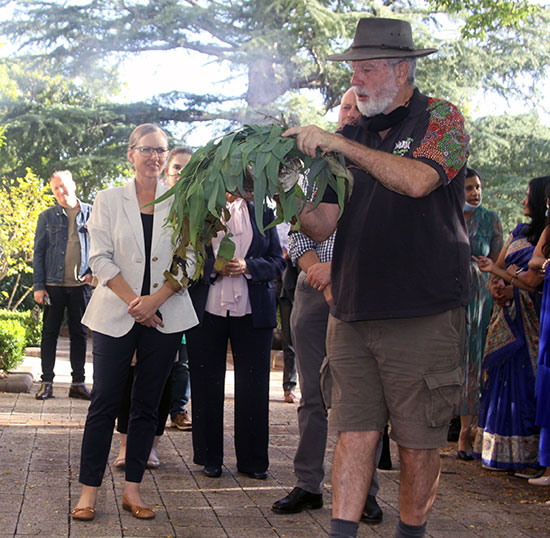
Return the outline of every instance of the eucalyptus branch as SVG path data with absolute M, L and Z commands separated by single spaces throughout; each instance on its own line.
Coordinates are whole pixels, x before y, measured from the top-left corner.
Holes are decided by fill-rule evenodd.
M 341 155 L 319 153 L 315 159 L 303 154 L 297 149 L 295 139 L 281 136 L 286 127 L 284 118 L 280 118 L 275 125 L 248 125 L 208 144 L 194 153 L 181 174 L 179 181 L 153 204 L 174 197 L 166 224 L 173 229 L 174 260 L 170 270 L 165 273 L 167 279 L 184 287 L 188 287 L 191 281 L 199 278 L 203 271 L 207 246 L 220 231 L 227 231 L 226 193 L 242 195 L 246 192 L 254 192 L 254 214 L 257 226 L 261 233 L 282 222 L 299 222 L 299 211 L 306 199 L 318 204 L 329 186 L 336 192 L 341 210 L 347 196 L 351 195 L 354 180 Z M 235 246 L 227 234 L 221 242 L 215 267 L 220 269 L 233 255 Z M 269 200 L 277 199 L 277 219 L 268 226 L 264 227 L 263 216 Z M 188 256 L 189 250 L 193 250 L 196 263 L 194 272 L 189 274 L 190 262 Z M 307 173 L 307 181 L 304 185 L 299 182 Z

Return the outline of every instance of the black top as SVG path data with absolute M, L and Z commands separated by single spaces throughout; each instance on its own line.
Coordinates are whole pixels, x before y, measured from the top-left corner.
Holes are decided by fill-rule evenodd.
M 146 214 L 142 212 L 141 217 L 144 237 L 145 255 L 145 267 L 141 293 L 141 295 L 150 295 L 151 270 L 151 248 L 152 242 L 153 220 L 154 214 Z
M 463 118 L 455 107 L 447 102 L 426 97 L 416 90 L 409 105 L 410 112 L 381 139 L 378 133 L 368 129 L 369 118 L 363 117 L 357 125 L 344 127 L 342 134 L 371 148 L 423 161 L 438 171 L 442 185 L 427 196 L 417 199 L 392 192 L 362 170 L 351 168 L 355 180 L 351 199 L 347 202 L 336 233 L 332 267 L 333 315 L 345 321 L 416 317 L 436 314 L 469 303 L 469 243 L 463 217 L 465 165 L 468 154 L 468 136 L 463 133 Z M 335 199 L 328 193 L 323 201 L 334 203 Z

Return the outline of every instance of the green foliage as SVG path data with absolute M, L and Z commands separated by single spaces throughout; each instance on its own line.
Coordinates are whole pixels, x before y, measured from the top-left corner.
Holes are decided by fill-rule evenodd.
M 19 51 L 0 62 L 0 125 L 5 125 L 6 145 L 0 149 L 0 173 L 10 178 L 23 177 L 28 166 L 41 177 L 48 177 L 55 168 L 70 168 L 85 200 L 90 200 L 96 191 L 129 175 L 125 149 L 128 133 L 138 124 L 150 120 L 170 129 L 214 120 L 222 134 L 243 124 L 258 122 L 258 112 L 274 117 L 295 115 L 298 123 L 313 122 L 321 126 L 323 112 L 336 106 L 350 83 L 351 69 L 346 62 L 327 62 L 326 55 L 349 47 L 359 16 L 397 17 L 411 21 L 416 46 L 439 48 L 439 53 L 420 60 L 417 79 L 422 92 L 456 102 L 468 118 L 479 115 L 478 96 L 481 91 L 492 92 L 513 102 L 521 100 L 543 110 L 545 103 L 537 88 L 548 73 L 550 15 L 548 6 L 535 6 L 527 0 L 337 0 L 239 0 L 234 2 L 163 0 L 96 0 L 88 2 L 4 0 L 0 4 L 10 14 L 0 22 L 0 34 Z M 160 93 L 149 103 L 113 104 L 120 84 L 115 72 L 121 60 L 146 51 L 170 51 L 203 53 L 208 59 L 231 67 L 231 77 L 247 80 L 244 94 L 229 95 L 225 84 L 219 94 Z M 540 169 L 547 160 L 547 153 L 533 152 L 528 136 L 516 136 L 510 123 L 497 130 L 496 140 L 515 139 L 514 152 L 533 157 L 528 166 L 505 168 L 492 144 L 491 126 L 483 125 L 478 136 L 476 122 L 472 122 L 474 166 L 479 163 L 487 178 L 486 201 L 493 197 L 506 225 L 514 222 L 520 212 L 513 207 L 533 168 Z M 304 97 L 304 90 L 312 90 L 322 95 L 318 115 Z M 173 69 L 186 69 L 184 60 Z M 150 75 L 144 64 L 144 78 Z M 482 140 L 486 128 L 489 140 Z
M 462 35 L 467 38 L 478 36 L 484 37 L 487 33 L 507 27 L 518 27 L 520 23 L 525 22 L 529 15 L 536 13 L 536 7 L 527 0 L 514 1 L 510 0 L 432 0 L 431 4 L 437 8 L 441 8 L 448 12 L 460 14 L 464 17 L 464 25 L 461 31 Z
M 10 308 L 13 304 L 15 309 L 31 291 L 31 287 L 28 286 L 21 296 L 19 285 L 24 274 L 32 272 L 32 264 L 35 228 L 39 214 L 51 204 L 53 196 L 47 192 L 47 188 L 37 176 L 28 171 L 24 177 L 13 180 L 4 177 L 0 186 L 0 300 Z M 16 277 L 8 282 L 4 282 L 5 277 Z M 5 284 L 10 284 L 10 290 Z
M 0 309 L 4 308 L 6 309 L 22 311 L 31 309 L 36 305 L 32 291 L 33 287 L 33 277 L 32 273 L 18 273 L 13 275 L 4 277 L 0 282 Z
M 339 203 L 342 210 L 346 193 L 351 196 L 353 177 L 345 166 L 343 156 L 328 153 L 312 158 L 300 152 L 297 148 L 295 139 L 282 137 L 285 127 L 279 124 L 267 125 L 246 125 L 240 130 L 230 133 L 219 140 L 213 140 L 193 154 L 176 184 L 156 201 L 157 203 L 174 195 L 167 223 L 173 228 L 172 240 L 176 247 L 176 255 L 170 271 L 165 273 L 166 278 L 185 287 L 202 273 L 206 256 L 206 247 L 220 230 L 227 231 L 225 224 L 229 218 L 226 207 L 226 193 L 243 194 L 253 191 L 256 223 L 260 232 L 264 233 L 263 217 L 268 200 L 278 197 L 277 219 L 269 227 L 285 222 L 293 222 L 298 218 L 299 208 L 307 198 L 318 204 L 329 184 L 337 193 Z M 215 266 L 218 271 L 233 257 L 235 246 L 227 234 L 220 245 Z M 197 263 L 194 271 L 188 271 L 189 262 L 186 251 L 189 246 L 194 251 Z M 308 170 L 308 185 L 305 193 L 302 189 L 298 180 Z
M 4 320 L 0 319 L 0 369 L 6 371 L 16 368 L 23 360 L 25 344 L 25 329 L 18 320 Z
M 50 81 L 52 88 L 44 87 L 36 94 L 22 93 L 15 99 L 3 95 L 0 87 L 0 124 L 6 125 L 4 131 L 6 142 L 0 149 L 0 174 L 13 179 L 23 176 L 28 168 L 40 177 L 48 178 L 55 169 L 70 169 L 78 186 L 78 195 L 85 201 L 92 200 L 98 190 L 117 183 L 131 172 L 126 155 L 127 141 L 130 133 L 137 124 L 148 122 L 165 123 L 169 121 L 191 121 L 200 115 L 191 110 L 180 111 L 161 106 L 153 107 L 144 103 L 136 103 L 128 105 L 103 103 L 88 93 L 69 90 L 65 92 L 55 90 L 56 78 Z
M 34 346 L 39 346 L 41 341 L 42 326 L 41 313 L 40 307 L 37 304 L 33 310 L 23 311 L 17 311 L 0 309 L 0 323 L 7 320 L 17 321 L 24 329 L 24 343 L 25 347 Z
M 190 103 L 214 117 L 246 123 L 255 121 L 254 111 L 277 115 L 273 104 L 289 91 L 311 89 L 320 90 L 327 110 L 337 105 L 342 94 L 349 86 L 349 66 L 341 62 L 327 62 L 328 53 L 343 49 L 351 42 L 358 17 L 370 15 L 405 18 L 412 23 L 417 46 L 438 46 L 441 53 L 425 61 L 429 77 L 429 87 L 444 88 L 436 94 L 458 100 L 472 89 L 491 88 L 503 95 L 522 86 L 521 78 L 540 80 L 546 74 L 549 49 L 548 26 L 544 8 L 535 9 L 528 1 L 488 0 L 458 2 L 454 0 L 433 0 L 429 3 L 400 0 L 264 0 L 228 2 L 205 0 L 199 3 L 167 0 L 122 3 L 117 0 L 96 1 L 71 5 L 54 1 L 33 2 L 3 2 L 14 9 L 14 16 L 0 25 L 0 32 L 18 44 L 32 60 L 40 57 L 64 76 L 109 80 L 101 71 L 108 62 L 115 62 L 128 55 L 146 51 L 183 50 L 199 52 L 218 62 L 231 64 L 233 77 L 247 77 L 246 95 L 191 95 L 175 92 L 159 98 L 158 103 L 178 102 L 183 108 Z M 245 107 L 239 112 L 225 104 L 240 99 Z M 521 89 L 522 96 L 531 96 L 533 84 Z M 454 27 L 458 30 L 453 34 L 443 30 Z
M 0 187 L 0 280 L 6 276 L 21 273 L 31 272 L 35 229 L 38 215 L 51 204 L 53 196 L 46 193 L 46 189 L 40 179 L 29 170 L 25 176 L 16 180 L 11 180 L 4 178 Z
M 529 180 L 537 176 L 550 175 L 550 167 L 548 159 L 550 152 L 550 127 L 542 125 L 537 115 L 533 114 L 489 116 L 469 122 L 468 130 L 471 135 L 471 153 L 469 164 L 481 173 L 482 177 L 484 204 L 498 212 L 502 220 L 505 232 L 513 229 L 517 223 L 523 220 L 523 208 L 520 202 L 524 198 Z

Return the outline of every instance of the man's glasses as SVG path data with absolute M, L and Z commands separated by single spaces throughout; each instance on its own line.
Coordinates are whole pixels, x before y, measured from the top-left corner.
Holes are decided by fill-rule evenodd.
M 167 148 L 162 147 L 140 146 L 132 146 L 131 149 L 135 149 L 137 150 L 144 155 L 144 156 L 149 157 L 156 151 L 157 155 L 162 156 L 170 150 Z

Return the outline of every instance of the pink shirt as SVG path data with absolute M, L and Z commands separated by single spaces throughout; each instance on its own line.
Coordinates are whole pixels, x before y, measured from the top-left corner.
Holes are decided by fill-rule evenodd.
M 210 287 L 205 310 L 211 314 L 224 317 L 228 315 L 234 317 L 241 317 L 247 314 L 251 314 L 251 307 L 248 292 L 248 286 L 244 275 L 235 278 L 219 276 Z M 234 257 L 244 258 L 249 250 L 253 236 L 253 231 L 247 204 L 244 199 L 240 198 L 226 205 L 231 216 L 226 225 L 228 229 L 232 234 L 232 240 L 236 246 Z M 216 257 L 219 245 L 225 233 L 220 231 L 217 236 L 212 239 L 212 247 Z

